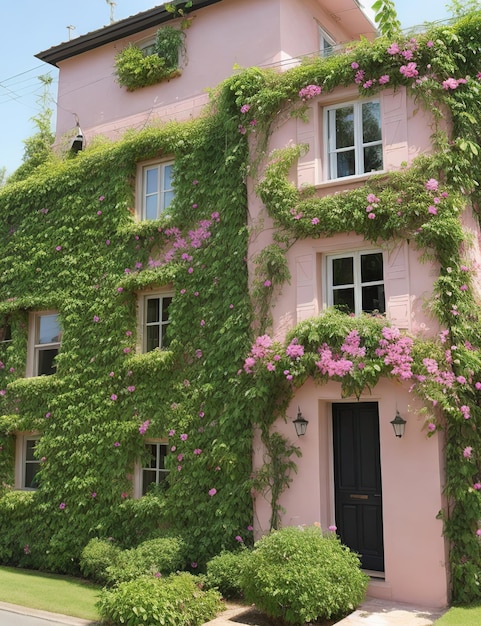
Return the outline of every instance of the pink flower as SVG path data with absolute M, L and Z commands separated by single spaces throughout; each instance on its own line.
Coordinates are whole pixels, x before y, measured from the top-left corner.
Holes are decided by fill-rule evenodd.
M 253 531 L 253 527 L 252 525 L 248 525 L 247 527 L 247 531 L 251 532 Z
M 376 216 L 375 214 L 371 212 L 372 213 L 369 213 L 367 217 L 372 220 L 373 218 L 374 220 Z
M 98 210 L 97 213 L 97 215 L 100 215 L 98 216 L 102 215 L 102 211 L 100 210 Z
M 195 568 L 199 567 L 198 566 L 197 562 L 192 562 L 191 564 L 191 568 L 195 569 Z
M 198 448 L 196 448 L 195 450 L 194 448 L 193 454 L 196 455 L 200 455 L 202 452 L 202 450 Z
M 266 280 L 266 282 L 265 280 L 263 284 L 264 286 L 265 287 L 270 287 L 272 284 L 270 280 Z
M 118 398 L 119 397 L 115 394 L 112 394 L 110 398 L 112 401 L 116 401 Z
M 446 90 L 450 89 L 452 90 L 456 89 L 459 85 L 459 81 L 454 78 L 450 77 L 442 83 L 444 89 Z
M 469 406 L 464 405 L 460 407 L 460 410 L 463 415 L 464 419 L 466 419 L 466 420 L 470 418 L 470 410 Z
M 251 108 L 249 104 L 245 104 L 241 106 L 240 111 L 240 112 L 244 114 L 248 112 L 250 109 Z
M 321 94 L 322 88 L 316 85 L 308 85 L 300 90 L 298 94 L 300 98 L 304 101 L 308 100 L 312 98 Z
M 62 246 L 58 245 L 58 247 L 57 245 L 55 249 L 56 251 L 60 251 L 62 250 Z
M 430 178 L 425 184 L 425 189 L 429 191 L 436 191 L 438 190 L 438 186 L 439 184 L 437 180 L 433 178 Z
M 311 220 L 311 224 L 313 225 L 317 225 L 319 222 L 320 221 L 319 218 L 315 217 Z
M 123 352 L 126 354 L 130 353 L 130 351 L 131 351 L 129 347 L 127 347 L 123 349 Z
M 433 205 L 432 205 L 428 207 L 428 213 L 432 214 L 433 215 L 437 215 L 437 208 Z
M 382 75 L 379 79 L 378 81 L 380 85 L 387 84 L 390 80 L 390 79 L 389 75 Z
M 139 428 L 139 433 L 143 435 L 147 430 L 150 424 L 150 420 L 147 420 L 143 422 L 143 423 Z
M 197 349 L 195 352 L 195 356 L 200 359 L 200 357 L 201 359 L 203 354 L 202 351 L 200 349 Z
M 66 506 L 65 502 L 61 502 L 59 506 L 59 509 L 63 510 L 67 507 Z
M 136 387 L 131 385 L 132 386 L 128 386 L 127 389 L 127 391 L 131 392 L 131 393 L 135 391 Z
M 121 443 L 120 445 L 120 442 L 116 441 L 117 442 L 114 442 L 113 446 L 117 448 L 120 447 Z
M 105 195 L 104 197 L 103 195 L 99 197 L 99 201 L 103 201 L 105 199 Z
M 93 320 L 96 324 L 97 323 L 100 321 L 100 318 L 96 315 L 93 316 Z
M 211 496 L 211 497 L 215 495 L 216 495 L 217 491 L 215 488 L 213 488 L 208 491 L 209 496 Z
M 481 483 L 477 482 L 478 483 L 474 483 L 473 488 L 476 490 L 481 490 Z
M 406 65 L 404 65 L 400 67 L 400 73 L 407 78 L 413 78 L 417 77 L 419 73 L 417 69 L 417 64 L 414 62 L 410 62 Z
M 30 554 L 30 548 L 28 544 L 26 544 L 23 549 L 25 554 L 27 555 Z
M 359 64 L 356 62 L 352 62 L 351 64 L 351 68 L 357 70 L 359 68 Z
M 465 284 L 464 284 L 460 286 L 460 290 L 462 291 L 466 291 L 468 290 L 468 286 Z
M 463 453 L 464 458 L 471 458 L 473 448 L 470 446 L 468 446 L 464 448 Z
M 126 492 L 122 492 L 121 494 L 121 498 L 124 499 L 128 498 L 128 493 Z
M 477 529 L 476 534 L 477 536 L 481 536 L 481 529 Z
M 431 432 L 435 431 L 436 427 L 436 426 L 433 422 L 429 423 L 427 427 L 430 432 Z
M 400 53 L 400 49 L 398 44 L 397 43 L 394 43 L 387 49 L 387 53 L 391 55 L 399 54 Z
M 184 433 L 180 435 L 180 439 L 183 441 L 186 441 L 188 439 L 188 435 Z
M 238 536 L 235 537 L 235 540 L 238 542 L 242 543 L 243 541 L 242 537 L 238 535 Z
M 337 531 L 337 527 L 334 525 L 330 525 L 328 528 L 328 530 L 332 532 L 336 532 Z
M 426 45 L 428 48 L 432 48 L 434 46 L 434 42 L 431 40 L 429 40 L 426 44 Z
M 92 492 L 91 495 L 92 498 L 96 498 L 97 497 L 97 493 L 96 492 Z

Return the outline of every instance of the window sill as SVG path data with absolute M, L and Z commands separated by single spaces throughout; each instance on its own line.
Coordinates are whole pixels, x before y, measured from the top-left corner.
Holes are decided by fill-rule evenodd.
M 350 176 L 343 177 L 324 181 L 315 185 L 315 189 L 327 189 L 335 187 L 339 187 L 343 185 L 347 185 L 352 186 L 365 182 L 373 176 L 386 174 L 386 169 L 360 175 Z

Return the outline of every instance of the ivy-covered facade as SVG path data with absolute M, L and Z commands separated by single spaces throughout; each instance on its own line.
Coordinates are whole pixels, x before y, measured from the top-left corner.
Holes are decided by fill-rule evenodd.
M 4 186 L 0 193 L 2 251 L 0 288 L 1 344 L 0 557 L 1 563 L 76 573 L 80 551 L 91 537 L 110 537 L 125 547 L 169 531 L 184 535 L 189 547 L 188 568 L 197 571 L 218 551 L 252 543 L 255 535 L 277 526 L 318 522 L 356 549 L 360 524 L 366 523 L 366 568 L 374 573 L 369 593 L 384 597 L 443 605 L 451 597 L 460 602 L 479 599 L 481 484 L 478 422 L 481 371 L 479 326 L 478 134 L 480 77 L 477 59 L 481 17 L 477 13 L 414 37 L 354 42 L 335 55 L 310 54 L 330 31 L 320 20 L 322 1 L 311 14 L 307 2 L 287 2 L 288 14 L 311 27 L 312 38 L 301 37 L 289 67 L 239 69 L 213 91 L 209 108 L 200 113 L 202 98 L 193 86 L 189 107 L 170 104 L 150 127 L 118 137 L 121 129 L 136 125 L 161 91 L 171 98 L 197 59 L 188 46 L 192 34 L 213 31 L 225 8 L 253 21 L 254 2 L 193 2 L 191 27 L 186 33 L 186 66 L 172 84 L 152 85 L 128 95 L 131 115 L 101 123 L 93 103 L 77 116 L 88 137 L 87 149 L 54 157 L 27 179 Z M 60 47 L 42 54 L 46 61 L 58 63 L 66 84 L 82 53 L 93 77 L 91 55 L 99 49 L 99 67 L 114 63 L 116 40 L 100 45 L 92 34 L 73 52 Z M 300 408 L 309 421 L 307 434 L 297 441 L 291 422 Z M 398 411 L 407 421 L 404 437 L 396 440 L 390 424 Z M 363 491 L 357 480 L 362 471 L 372 472 L 375 491 Z M 355 465 L 362 456 L 377 460 L 374 465 Z M 66 123 L 65 115 L 58 125 L 58 145 Z M 100 140 L 101 128 L 117 141 Z M 336 40 L 353 33 L 346 25 Z M 367 22 L 359 11 L 360 35 Z M 69 93 L 59 95 L 65 109 Z

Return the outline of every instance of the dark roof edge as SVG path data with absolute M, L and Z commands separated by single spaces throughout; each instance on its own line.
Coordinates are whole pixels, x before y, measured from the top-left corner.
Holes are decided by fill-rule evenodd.
M 142 12 L 76 38 L 45 50 L 34 55 L 38 59 L 55 66 L 61 61 L 120 39 L 137 33 L 176 18 L 173 14 L 165 9 L 165 5 L 161 5 Z M 193 6 L 186 15 L 194 10 L 203 8 L 221 1 L 222 0 L 193 0 Z

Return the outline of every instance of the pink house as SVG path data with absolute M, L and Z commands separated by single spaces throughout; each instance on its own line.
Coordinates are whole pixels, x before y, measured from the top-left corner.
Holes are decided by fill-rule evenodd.
M 281 497 L 283 526 L 319 523 L 324 530 L 335 525 L 343 541 L 362 555 L 363 567 L 371 574 L 370 596 L 429 606 L 445 606 L 449 599 L 448 551 L 438 513 L 443 507 L 443 435 L 426 438 L 418 403 L 409 392 L 409 384 L 384 379 L 359 398 L 342 398 L 339 382 L 316 385 L 310 378 L 296 393 L 286 414 L 294 420 L 299 408 L 308 422 L 307 433 L 297 441 L 292 423 L 278 422 L 276 429 L 298 444 L 302 452 L 292 483 Z M 195 0 L 187 15 L 191 22 L 185 37 L 185 53 L 180 61 L 182 76 L 131 92 L 119 86 L 114 75 L 114 57 L 129 44 L 148 47 L 160 25 L 182 22 L 162 5 L 37 54 L 38 58 L 60 68 L 56 135 L 59 148 L 66 149 L 80 126 L 87 148 L 98 134 L 117 141 L 128 129 L 175 120 L 183 121 L 199 116 L 208 102 L 208 91 L 232 74 L 236 67 L 256 66 L 284 71 L 301 63 L 303 57 L 315 54 L 328 55 L 354 39 L 376 37 L 375 28 L 355 0 Z M 275 294 L 271 335 L 280 342 L 301 321 L 317 316 L 330 305 L 345 304 L 354 314 L 377 311 L 401 330 L 425 337 L 436 337 L 440 326 L 425 308 L 438 269 L 434 263 L 421 261 L 419 252 L 407 241 L 381 242 L 375 246 L 351 231 L 325 238 L 298 238 L 286 254 L 292 281 Z M 410 165 L 414 157 L 431 152 L 432 117 L 400 87 L 361 100 L 355 84 L 309 98 L 308 121 L 286 116 L 277 123 L 269 139 L 268 151 L 294 144 L 308 144 L 290 175 L 296 186 L 315 185 L 316 196 L 327 196 L 363 185 L 375 172 L 399 170 Z M 255 255 L 272 241 L 273 223 L 255 189 L 255 181 L 249 179 L 249 224 L 253 231 L 248 256 L 253 277 Z M 257 537 L 269 530 L 270 504 L 258 496 L 253 505 Z M 258 435 L 253 436 L 253 467 L 262 465 L 264 451 Z M 398 413 L 406 422 L 404 436 L 395 437 L 391 423 Z M 352 123 L 352 142 L 340 137 L 342 122 Z M 465 227 L 476 233 L 474 223 L 466 214 Z

